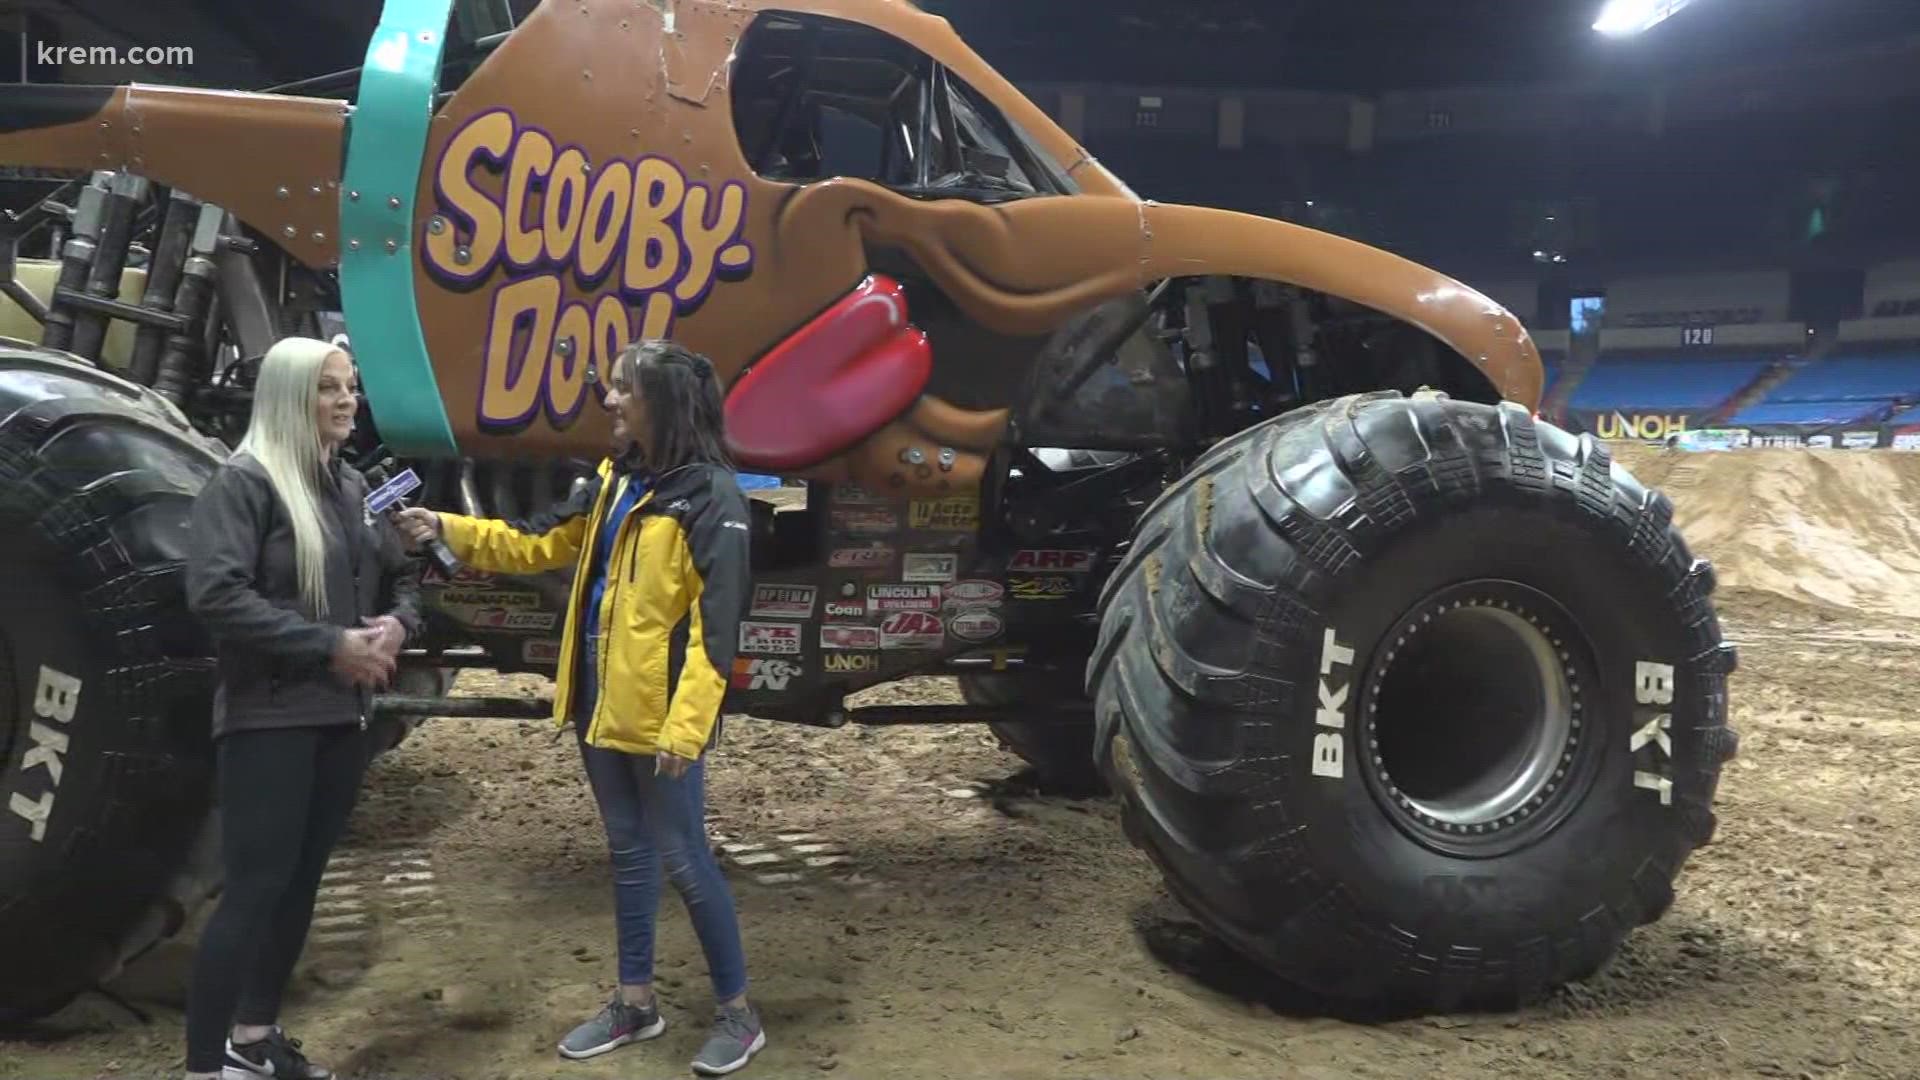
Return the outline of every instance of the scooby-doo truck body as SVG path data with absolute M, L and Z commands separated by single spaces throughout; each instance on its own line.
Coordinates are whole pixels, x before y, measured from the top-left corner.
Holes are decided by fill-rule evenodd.
M 427 471 L 454 469 L 428 500 L 472 510 L 474 464 L 508 478 L 517 462 L 599 458 L 609 433 L 597 396 L 611 358 L 636 337 L 671 337 L 713 358 L 728 388 L 729 441 L 743 469 L 805 484 L 805 498 L 756 501 L 754 592 L 733 669 L 734 709 L 815 724 L 984 718 L 1044 774 L 1117 788 L 1132 832 L 1209 926 L 1274 969 L 1340 998 L 1444 1003 L 1528 993 L 1591 970 L 1635 923 L 1663 909 L 1666 881 L 1711 827 L 1711 792 L 1725 751 L 1724 651 L 1707 602 L 1712 576 L 1669 528 L 1665 501 L 1610 464 L 1605 448 L 1536 420 L 1542 365 L 1520 321 L 1471 287 L 1393 255 L 1317 231 L 1235 212 L 1143 201 L 936 19 L 899 0 L 548 0 L 443 88 L 448 0 L 391 0 L 350 100 L 148 86 L 28 88 L 0 132 L 0 162 L 87 171 L 144 179 L 235 235 L 209 279 L 231 292 L 233 247 L 281 272 L 260 298 L 276 320 L 222 319 L 238 368 L 264 350 L 263 326 L 345 325 L 381 445 Z M 563 663 L 562 585 L 465 574 L 435 581 L 436 632 L 510 669 Z M 70 248 L 45 305 L 43 344 L 107 366 L 94 322 L 141 318 L 99 301 L 119 280 Z M 194 416 L 234 403 L 227 367 L 187 346 L 141 355 L 119 371 Z M 966 707 L 846 709 L 845 694 L 899 676 L 959 674 Z

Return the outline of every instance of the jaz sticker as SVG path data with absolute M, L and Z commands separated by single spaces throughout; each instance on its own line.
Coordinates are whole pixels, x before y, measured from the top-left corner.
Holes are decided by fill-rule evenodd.
M 1062 601 L 1076 592 L 1076 584 L 1073 578 L 1061 575 L 1042 575 L 1038 576 L 1008 579 L 1008 588 L 1011 599 L 1018 601 Z
M 937 616 L 921 612 L 896 612 L 885 619 L 880 626 L 881 648 L 890 650 L 911 649 L 939 649 L 944 642 L 944 625 Z
M 924 584 L 875 584 L 868 587 L 868 608 L 876 613 L 906 611 L 937 612 L 940 608 L 940 594 L 937 587 Z
M 801 586 L 768 584 L 755 586 L 750 616 L 756 618 L 785 618 L 806 619 L 811 617 L 814 609 L 817 592 L 816 586 Z
M 958 555 L 949 553 L 908 552 L 903 559 L 902 581 L 910 582 L 944 583 L 953 581 L 957 575 Z
M 954 531 L 970 531 L 977 528 L 979 520 L 977 498 L 947 498 L 928 500 L 913 500 L 910 504 L 910 527 L 916 529 Z
M 744 654 L 767 655 L 799 655 L 802 651 L 801 625 L 792 623 L 742 622 L 740 625 L 738 651 Z
M 1092 568 L 1095 552 L 1087 550 L 1065 550 L 1032 549 L 1015 551 L 1009 562 L 1009 570 L 1018 573 L 1050 572 L 1085 573 Z
M 730 686 L 739 690 L 782 692 L 786 691 L 791 681 L 802 673 L 802 668 L 797 664 L 785 661 L 742 658 L 736 658 L 730 680 Z
M 428 272 L 453 289 L 471 290 L 497 273 L 504 279 L 493 287 L 480 363 L 477 423 L 492 434 L 522 431 L 543 413 L 556 430 L 573 426 L 588 398 L 587 371 L 610 372 L 619 353 L 632 341 L 670 337 L 677 318 L 699 309 L 719 283 L 741 281 L 751 273 L 755 251 L 745 237 L 748 189 L 737 180 L 711 184 L 690 178 L 675 161 L 654 154 L 589 162 L 585 152 L 519 120 L 505 107 L 478 112 L 453 132 L 432 168 L 435 210 L 421 226 L 416 245 Z
M 998 605 L 1006 594 L 1003 586 L 996 582 L 985 580 L 966 580 L 947 585 L 943 591 L 945 606 L 951 609 Z
M 956 638 L 975 643 L 988 641 L 1000 635 L 1005 627 L 1000 615 L 988 610 L 974 609 L 965 611 L 951 617 L 947 623 L 948 630 Z
M 876 626 L 851 626 L 823 625 L 820 629 L 820 643 L 824 650 L 871 650 L 881 648 L 881 630 Z

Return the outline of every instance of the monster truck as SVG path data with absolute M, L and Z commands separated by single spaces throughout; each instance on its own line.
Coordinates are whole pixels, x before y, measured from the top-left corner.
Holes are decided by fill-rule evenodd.
M 0 1008 L 27 1015 L 54 1008 L 175 927 L 208 886 L 207 646 L 181 608 L 184 508 L 244 427 L 253 366 L 279 333 L 346 334 L 368 393 L 355 458 L 412 462 L 430 505 L 511 517 L 558 495 L 600 456 L 610 429 L 596 400 L 611 357 L 634 338 L 669 336 L 712 357 L 726 379 L 730 446 L 744 469 L 788 478 L 798 499 L 755 499 L 752 597 L 731 676 L 729 711 L 802 724 L 990 722 L 1046 775 L 1115 793 L 1129 834 L 1200 922 L 1251 959 L 1339 1004 L 1437 1009 L 1520 1002 L 1597 970 L 1632 929 L 1664 913 L 1685 860 L 1713 834 L 1717 776 L 1735 748 L 1712 572 L 1673 528 L 1670 503 L 1613 463 L 1605 446 L 1540 421 L 1541 364 L 1520 321 L 1471 287 L 1382 251 L 1277 220 L 1141 199 L 933 17 L 895 0 L 551 0 L 508 33 L 450 33 L 449 0 L 388 0 L 362 68 L 285 89 L 241 93 L 149 85 L 9 87 L 0 162 L 74 177 L 8 223 L 3 281 L 16 340 L 0 353 L 0 919 Z M 383 717 L 539 715 L 516 702 L 446 697 L 444 673 L 464 665 L 550 673 L 576 649 L 565 574 L 526 579 L 431 574 L 432 639 L 409 654 L 411 684 L 382 700 Z M 847 695 L 887 680 L 957 675 L 966 705 L 848 708 Z

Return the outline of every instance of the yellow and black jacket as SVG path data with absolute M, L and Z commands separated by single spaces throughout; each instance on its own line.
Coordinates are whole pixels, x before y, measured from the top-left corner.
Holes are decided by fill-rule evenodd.
M 622 522 L 605 568 L 606 582 L 598 619 L 600 647 L 592 658 L 599 693 L 584 737 L 590 746 L 649 755 L 661 750 L 692 760 L 710 744 L 725 695 L 750 590 L 750 511 L 733 472 L 719 466 L 694 464 L 661 474 Z M 523 574 L 576 567 L 556 678 L 555 721 L 563 726 L 571 717 L 593 554 L 603 521 L 632 479 L 609 460 L 601 463 L 597 477 L 556 507 L 526 521 L 498 521 L 442 514 L 445 542 L 461 561 L 483 572 Z

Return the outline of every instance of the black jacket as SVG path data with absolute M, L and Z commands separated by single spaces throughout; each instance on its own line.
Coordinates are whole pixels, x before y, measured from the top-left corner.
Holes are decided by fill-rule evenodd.
M 371 690 L 357 690 L 332 673 L 329 664 L 336 643 L 347 628 L 361 627 L 361 618 L 392 613 L 413 639 L 422 629 L 417 573 L 397 533 L 383 520 L 373 520 L 363 508 L 369 485 L 360 472 L 335 459 L 321 481 L 322 520 L 328 531 L 326 575 L 329 612 L 321 622 L 309 617 L 300 598 L 291 523 L 263 468 L 249 455 L 238 453 L 219 469 L 196 500 L 191 517 L 192 541 L 186 584 L 188 604 L 216 642 L 220 677 L 212 719 L 214 737 L 241 730 L 332 725 L 363 725 L 371 707 Z

